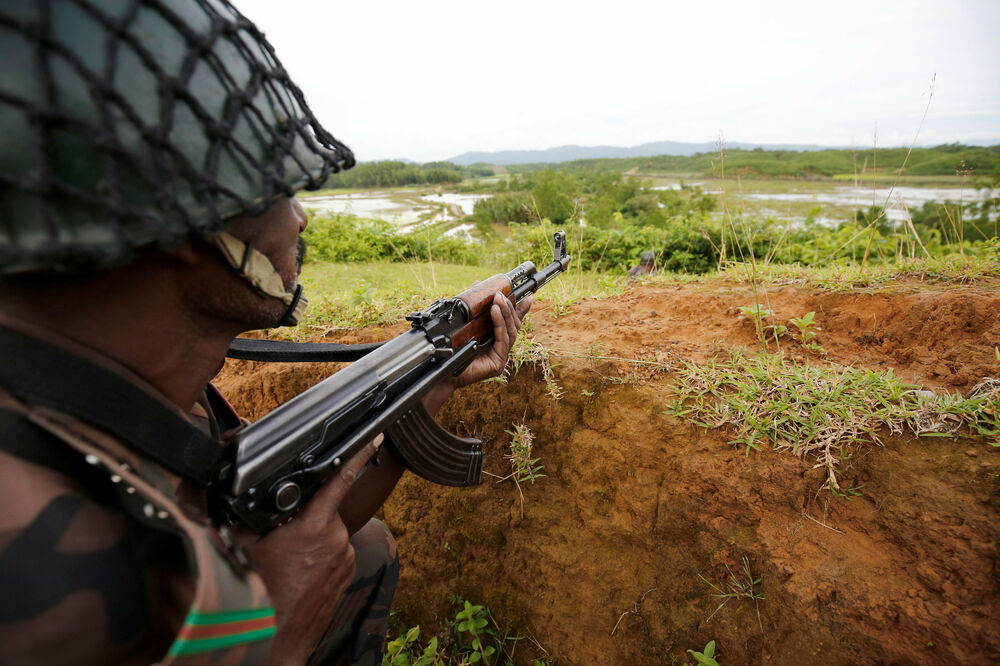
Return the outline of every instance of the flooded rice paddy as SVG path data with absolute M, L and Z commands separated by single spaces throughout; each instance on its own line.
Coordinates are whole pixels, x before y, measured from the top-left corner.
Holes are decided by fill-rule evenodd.
M 336 214 L 352 214 L 359 217 L 379 219 L 405 228 L 418 224 L 429 224 L 459 220 L 473 213 L 476 201 L 491 195 L 469 194 L 449 192 L 427 194 L 415 191 L 402 192 L 392 191 L 370 191 L 309 197 L 300 195 L 299 200 L 306 209 L 313 212 Z
M 948 202 L 964 204 L 998 196 L 1000 191 L 978 190 L 971 187 L 917 187 L 913 186 L 871 187 L 825 183 L 789 181 L 767 181 L 766 185 L 749 182 L 724 183 L 710 181 L 688 183 L 683 186 L 696 187 L 720 199 L 719 209 L 739 210 L 745 214 L 762 216 L 784 221 L 803 222 L 808 216 L 821 224 L 833 225 L 854 217 L 856 210 L 866 210 L 873 205 L 886 207 L 886 217 L 895 222 L 905 221 L 911 212 L 930 202 Z M 492 195 L 449 192 L 378 190 L 319 196 L 299 196 L 303 207 L 314 212 L 340 214 L 348 213 L 364 218 L 380 219 L 403 228 L 421 224 L 457 223 L 473 213 L 476 202 Z M 463 224 L 451 228 L 448 233 L 467 235 L 471 225 Z M 680 182 L 655 185 L 655 190 L 676 190 L 682 187 Z

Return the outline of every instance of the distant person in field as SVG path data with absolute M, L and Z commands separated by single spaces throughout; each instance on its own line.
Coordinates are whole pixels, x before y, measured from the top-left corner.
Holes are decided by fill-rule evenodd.
M 396 545 L 386 526 L 372 517 L 404 472 L 403 462 L 376 437 L 321 488 L 294 519 L 259 537 L 208 508 L 213 486 L 226 470 L 229 437 L 247 424 L 211 384 L 234 337 L 242 331 L 296 324 L 306 304 L 298 284 L 308 218 L 294 193 L 322 186 L 329 173 L 354 166 L 354 155 L 319 124 L 257 27 L 224 0 L 52 0 L 44 2 L 0 2 L 0 137 L 0 365 L 0 664 L 230 665 L 379 664 L 398 571 Z M 460 387 L 501 373 L 530 299 L 515 306 L 498 291 L 491 312 L 496 341 L 459 374 L 439 383 L 423 400 L 431 415 Z
M 639 265 L 633 267 L 628 271 L 627 278 L 634 279 L 645 276 L 653 276 L 657 275 L 657 270 L 655 266 L 655 253 L 652 251 L 645 251 L 641 256 Z

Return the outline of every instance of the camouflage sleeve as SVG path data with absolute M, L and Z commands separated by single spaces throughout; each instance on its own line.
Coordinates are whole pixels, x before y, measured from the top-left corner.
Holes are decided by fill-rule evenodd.
M 186 572 L 173 570 L 180 541 L 174 543 L 164 534 L 150 534 L 115 508 L 101 502 L 99 495 L 82 490 L 71 478 L 53 470 L 0 451 L 0 561 L 0 663 L 23 664 L 133 664 L 155 662 L 166 653 L 182 620 L 193 589 Z

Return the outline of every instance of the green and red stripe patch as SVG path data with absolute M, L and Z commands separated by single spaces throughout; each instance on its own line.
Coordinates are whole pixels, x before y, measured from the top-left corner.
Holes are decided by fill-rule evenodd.
M 208 612 L 190 611 L 178 635 L 170 649 L 170 656 L 186 656 L 270 638 L 275 635 L 275 616 L 273 607 L 255 609 Z

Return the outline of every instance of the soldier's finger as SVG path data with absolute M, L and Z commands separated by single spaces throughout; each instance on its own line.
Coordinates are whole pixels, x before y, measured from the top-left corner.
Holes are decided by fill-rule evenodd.
M 337 506 L 357 479 L 366 463 L 375 455 L 383 440 L 383 435 L 379 434 L 354 456 L 342 464 L 328 482 L 323 485 L 303 511 L 308 511 L 312 506 L 324 507 L 327 512 L 331 506 Z
M 502 310 L 504 316 L 504 320 L 508 335 L 509 344 L 513 344 L 517 334 L 518 328 L 516 313 L 513 303 L 503 295 L 498 293 L 499 299 L 499 304 Z
M 503 357 L 510 345 L 510 338 L 506 321 L 503 315 L 500 305 L 495 303 L 491 308 L 491 316 L 494 329 L 494 339 L 493 352 Z

